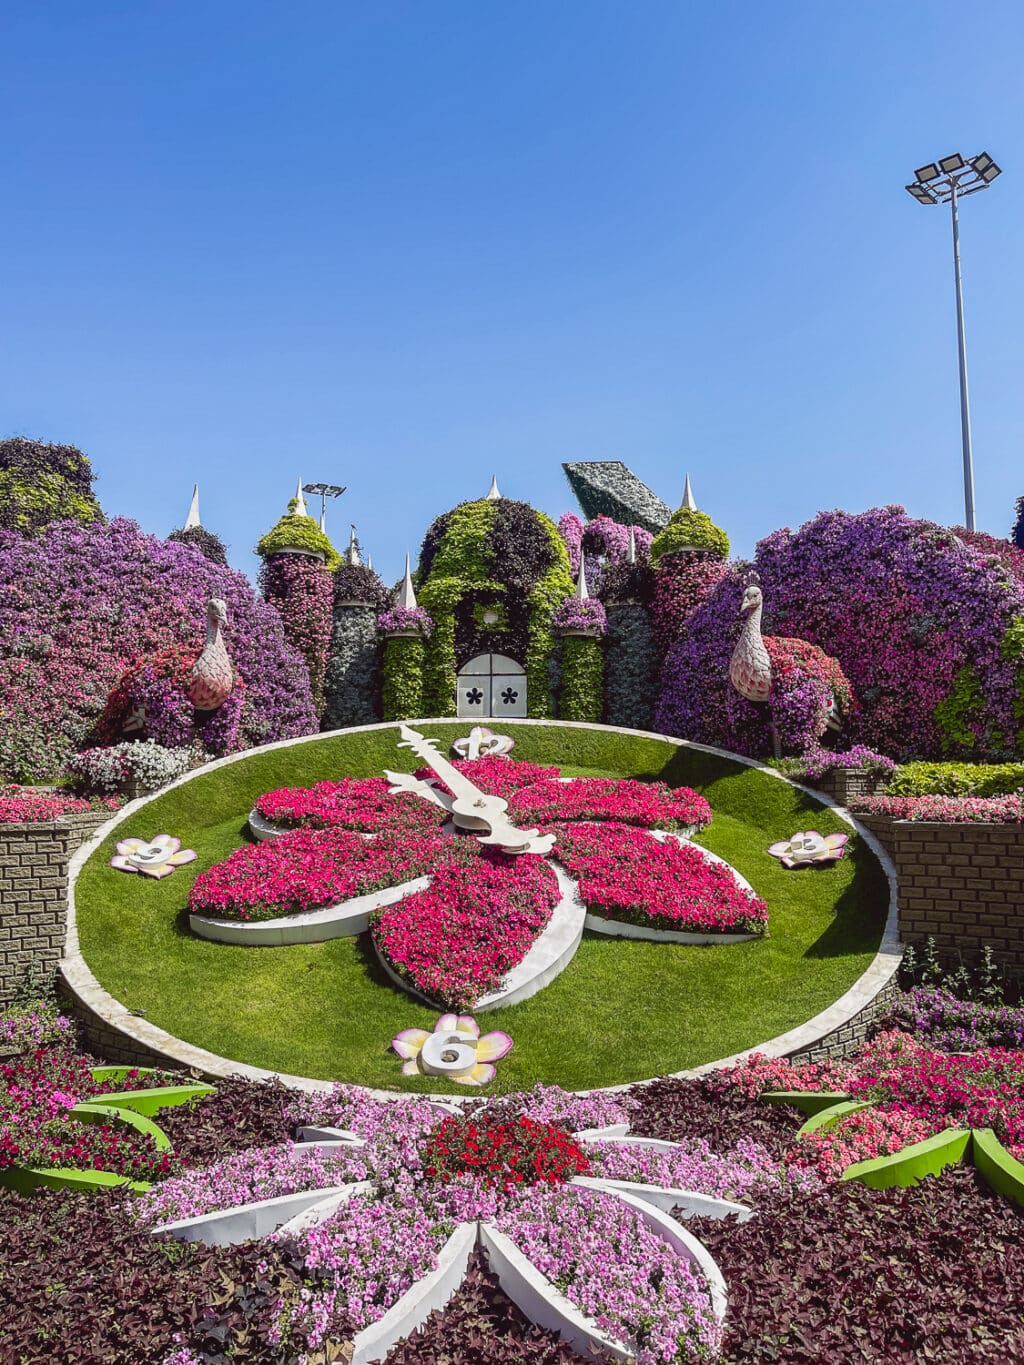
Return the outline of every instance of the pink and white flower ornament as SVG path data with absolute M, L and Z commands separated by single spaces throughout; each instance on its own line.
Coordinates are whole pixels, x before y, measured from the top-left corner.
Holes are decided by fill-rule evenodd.
M 131 838 L 120 841 L 117 845 L 117 853 L 110 861 L 110 867 L 129 873 L 136 873 L 155 878 L 162 878 L 170 875 L 178 867 L 195 860 L 198 855 L 193 849 L 182 849 L 180 840 L 166 834 L 161 834 L 149 841 L 138 838 Z
M 835 833 L 823 836 L 816 831 L 796 832 L 789 840 L 776 842 L 769 847 L 768 852 L 771 856 L 778 858 L 784 867 L 791 869 L 798 867 L 837 861 L 843 857 L 849 834 Z
M 402 1074 L 406 1076 L 439 1076 L 463 1085 L 480 1086 L 492 1081 L 497 1072 L 493 1063 L 507 1055 L 513 1045 L 512 1037 L 501 1031 L 493 1031 L 482 1036 L 473 1016 L 448 1013 L 439 1017 L 432 1032 L 416 1028 L 404 1029 L 392 1039 L 391 1048 L 403 1058 Z
M 456 739 L 452 745 L 453 752 L 462 760 L 473 760 L 482 757 L 507 755 L 514 748 L 514 740 L 509 736 L 497 734 L 486 726 L 476 726 L 471 729 L 469 736 Z

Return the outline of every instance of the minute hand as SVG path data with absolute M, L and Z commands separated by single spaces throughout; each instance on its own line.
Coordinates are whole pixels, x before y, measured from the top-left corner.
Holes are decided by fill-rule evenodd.
M 483 798 L 489 810 L 507 812 L 507 802 L 500 798 L 487 796 L 433 747 L 434 743 L 402 723 L 400 730 L 403 742 L 425 761 L 446 784 L 457 799 L 474 802 Z

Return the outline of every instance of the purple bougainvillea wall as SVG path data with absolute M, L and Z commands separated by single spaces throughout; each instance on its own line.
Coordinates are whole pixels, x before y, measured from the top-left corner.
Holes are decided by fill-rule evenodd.
M 277 554 L 266 562 L 260 571 L 259 584 L 267 601 L 274 605 L 281 617 L 286 639 L 302 654 L 308 667 L 314 707 L 319 717 L 324 706 L 324 685 L 328 646 L 331 638 L 333 591 L 332 574 L 317 561 L 309 557 L 292 554 Z
M 783 528 L 757 546 L 755 566 L 760 575 L 765 601 L 764 634 L 807 639 L 838 659 L 853 686 L 859 703 L 847 726 L 847 738 L 895 756 L 1000 758 L 1021 750 L 1024 739 L 1024 587 L 1006 553 L 990 553 L 985 537 L 968 544 L 949 530 L 909 517 L 902 508 L 889 507 L 858 514 L 824 512 L 795 532 Z M 731 569 L 682 623 L 664 662 L 655 726 L 663 731 L 714 744 L 735 743 L 735 707 L 728 691 L 727 666 L 740 626 L 741 574 Z
M 312 733 L 317 727 L 306 663 L 287 642 L 277 610 L 259 598 L 243 574 L 212 563 L 195 549 L 143 534 L 135 523 L 120 518 L 107 525 L 53 524 L 36 540 L 0 531 L 0 776 L 16 780 L 45 780 L 59 774 L 68 756 L 86 743 L 107 697 L 129 663 L 180 643 L 193 644 L 198 655 L 204 641 L 206 600 L 213 595 L 225 599 L 228 609 L 227 643 L 236 668 L 247 686 L 234 748 Z

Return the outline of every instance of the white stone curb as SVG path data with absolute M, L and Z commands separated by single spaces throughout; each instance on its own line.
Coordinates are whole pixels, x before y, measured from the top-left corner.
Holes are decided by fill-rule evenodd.
M 582 1313 L 541 1274 L 508 1237 L 492 1224 L 480 1223 L 480 1242 L 486 1254 L 491 1272 L 496 1276 L 503 1291 L 519 1308 L 528 1320 L 543 1328 L 555 1332 L 583 1355 L 592 1354 L 594 1348 L 599 1348 L 618 1361 L 629 1362 L 635 1359 L 634 1351 L 603 1333 L 591 1319 Z
M 419 1280 L 376 1322 L 361 1331 L 354 1337 L 351 1365 L 371 1365 L 384 1359 L 393 1346 L 416 1330 L 432 1312 L 445 1306 L 459 1287 L 465 1276 L 469 1258 L 477 1242 L 477 1227 L 474 1222 L 458 1225 L 440 1252 L 434 1270 Z
M 691 1190 L 599 1177 L 576 1176 L 571 1182 L 597 1191 L 620 1195 L 629 1195 L 667 1213 L 679 1208 L 688 1216 L 706 1216 L 720 1220 L 732 1216 L 739 1222 L 745 1222 L 753 1216 L 753 1210 L 747 1206 Z
M 245 1204 L 205 1214 L 152 1226 L 146 1230 L 154 1237 L 168 1237 L 178 1241 L 199 1242 L 214 1246 L 225 1246 L 266 1237 L 309 1209 L 334 1198 L 335 1206 L 362 1189 L 368 1190 L 373 1187 L 365 1182 L 359 1182 L 304 1191 Z
M 255 1080 L 275 1079 L 292 1088 L 308 1091 L 329 1091 L 335 1082 L 277 1072 L 225 1058 L 187 1043 L 130 1012 L 101 986 L 82 957 L 78 938 L 74 894 L 77 877 L 90 855 L 115 829 L 157 797 L 208 773 L 263 753 L 319 741 L 341 733 L 354 734 L 397 728 L 396 722 L 385 722 L 280 741 L 219 759 L 183 775 L 157 793 L 128 803 L 81 845 L 69 862 L 67 934 L 61 972 L 67 991 L 131 1044 L 136 1044 L 163 1057 L 171 1066 L 198 1071 L 210 1077 L 238 1076 Z M 800 1026 L 739 1053 L 694 1068 L 669 1074 L 676 1078 L 689 1079 L 735 1064 L 756 1051 L 777 1058 L 809 1048 L 859 1014 L 894 978 L 902 957 L 897 930 L 896 878 L 894 866 L 875 836 L 826 794 L 794 782 L 755 759 L 667 735 L 628 728 L 558 720 L 505 719 L 508 726 L 538 726 L 597 731 L 665 742 L 678 748 L 706 753 L 759 771 L 810 796 L 817 803 L 832 809 L 877 856 L 891 887 L 888 914 L 878 952 L 863 974 L 836 1002 Z M 366 1088 L 375 1098 L 398 1102 L 410 1097 L 399 1092 Z M 417 726 L 450 725 L 454 717 L 416 720 Z M 602 1088 L 606 1094 L 625 1090 L 643 1081 Z M 436 1094 L 432 1097 L 452 1104 L 453 1096 Z
M 332 907 L 259 921 L 238 921 L 191 914 L 188 921 L 195 933 L 202 938 L 225 943 L 252 946 L 281 946 L 302 943 L 317 943 L 336 938 L 355 936 L 368 930 L 373 911 L 393 904 L 429 886 L 430 876 L 422 876 L 374 893 L 352 898 Z

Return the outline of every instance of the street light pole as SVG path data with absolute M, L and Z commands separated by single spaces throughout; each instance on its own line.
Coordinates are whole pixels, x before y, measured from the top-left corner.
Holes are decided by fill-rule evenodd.
M 976 529 L 975 516 L 974 479 L 969 401 L 961 268 L 959 242 L 958 189 L 955 180 L 952 185 L 950 199 L 951 209 L 957 321 L 958 354 L 965 517 L 965 527 L 972 532 Z
M 975 509 L 973 459 L 970 420 L 962 282 L 959 242 L 959 200 L 966 195 L 985 189 L 1001 174 L 1001 168 L 984 152 L 966 161 L 958 152 L 917 169 L 914 183 L 906 186 L 907 191 L 921 204 L 930 205 L 949 202 L 951 207 L 957 326 L 965 521 L 968 530 L 975 531 Z

